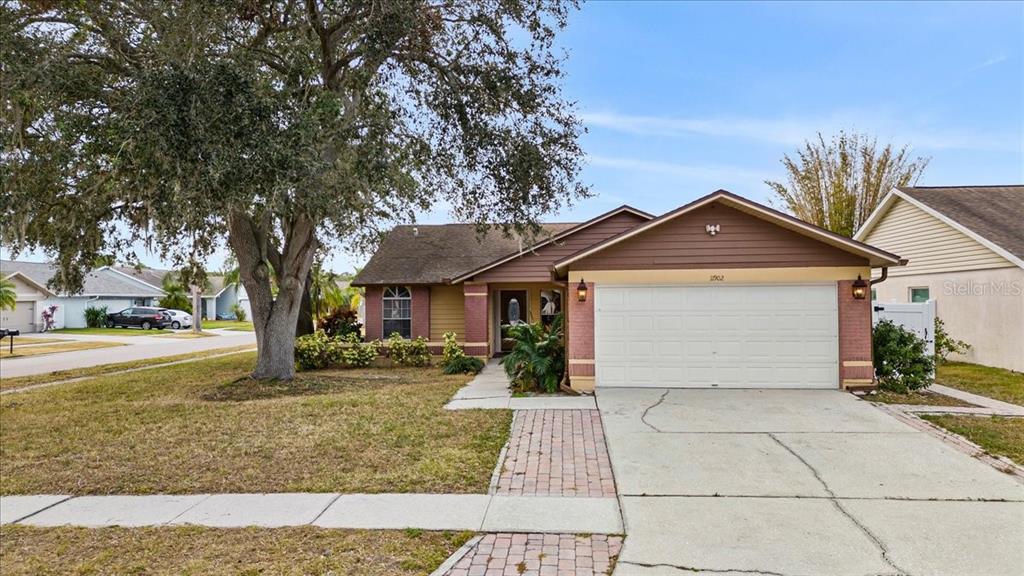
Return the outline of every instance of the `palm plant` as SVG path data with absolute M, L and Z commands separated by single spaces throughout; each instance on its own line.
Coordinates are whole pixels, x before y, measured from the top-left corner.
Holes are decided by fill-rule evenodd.
M 563 318 L 559 313 L 547 327 L 543 323 L 511 325 L 505 327 L 508 338 L 513 341 L 512 350 L 501 359 L 501 363 L 514 386 L 521 389 L 535 388 L 552 394 L 556 391 L 565 371 L 565 357 L 563 333 Z
M 191 301 L 185 287 L 180 281 L 178 274 L 174 272 L 169 272 L 163 276 L 162 284 L 162 288 L 165 294 L 159 301 L 159 305 L 164 308 L 182 310 L 192 313 Z
M 5 279 L 0 279 L 0 310 L 14 310 L 16 303 L 16 297 L 15 286 L 12 281 Z

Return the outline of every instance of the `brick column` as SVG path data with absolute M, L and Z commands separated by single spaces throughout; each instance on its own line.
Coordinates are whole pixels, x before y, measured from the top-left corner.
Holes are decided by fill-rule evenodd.
M 376 340 L 382 338 L 382 296 L 383 288 L 379 286 L 367 286 L 365 289 L 364 302 L 365 310 L 364 331 L 366 341 Z
M 858 300 L 853 297 L 852 292 L 853 280 L 843 280 L 837 282 L 838 293 L 840 382 L 844 389 L 874 387 L 874 377 L 872 361 L 872 304 L 869 298 Z
M 464 296 L 464 316 L 465 328 L 464 333 L 465 351 L 468 355 L 489 358 L 490 352 L 488 333 L 488 286 L 484 284 L 463 284 Z
M 594 340 L 594 302 L 595 294 L 594 283 L 587 283 L 587 300 L 580 303 L 576 295 L 575 284 L 570 282 L 571 290 L 567 290 L 567 335 L 568 339 L 567 348 L 568 373 L 571 387 L 578 390 L 591 390 L 594 386 L 595 367 L 594 362 L 595 357 Z
M 430 288 L 426 286 L 419 286 L 411 288 L 411 337 L 416 338 L 421 336 L 429 340 L 430 336 Z

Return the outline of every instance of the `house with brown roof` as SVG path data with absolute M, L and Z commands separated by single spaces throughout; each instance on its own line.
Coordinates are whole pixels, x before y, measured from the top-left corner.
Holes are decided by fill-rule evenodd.
M 872 296 L 878 304 L 935 301 L 937 314 L 951 335 L 972 345 L 971 350 L 955 359 L 1024 372 L 1024 185 L 1007 186 L 913 187 L 896 188 L 888 194 L 857 233 L 855 239 L 895 252 L 910 260 L 907 266 L 891 270 L 887 281 L 874 287 Z
M 407 338 L 425 337 L 437 351 L 445 332 L 454 331 L 467 353 L 484 358 L 496 356 L 509 348 L 501 326 L 521 322 L 547 322 L 564 313 L 569 384 L 578 390 L 618 386 L 644 387 L 845 388 L 870 386 L 874 380 L 871 359 L 871 311 L 866 282 L 874 268 L 900 265 L 900 258 L 889 252 L 830 232 L 721 189 L 658 217 L 626 205 L 584 222 L 545 225 L 541 237 L 532 241 L 491 231 L 481 236 L 472 224 L 396 226 L 352 283 L 366 288 L 365 336 L 374 340 L 396 332 Z

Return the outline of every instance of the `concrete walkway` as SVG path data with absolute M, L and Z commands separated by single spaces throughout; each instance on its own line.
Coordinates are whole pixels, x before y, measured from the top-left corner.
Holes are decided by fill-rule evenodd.
M 72 335 L 46 333 L 41 336 L 73 341 L 106 341 L 123 343 L 128 345 L 115 348 L 74 351 L 2 360 L 2 372 L 4 377 L 16 377 L 47 373 L 57 370 L 66 370 L 168 356 L 252 344 L 256 342 L 254 332 L 219 330 L 216 336 L 190 339 L 179 339 L 162 336 Z
M 484 532 L 582 533 L 619 534 L 623 529 L 617 500 L 612 498 L 574 498 L 469 494 L 378 494 L 279 493 L 261 494 L 98 496 L 75 497 L 50 495 L 0 497 L 0 524 L 15 523 L 36 526 L 72 525 L 89 527 L 120 526 L 131 527 L 191 524 L 212 527 L 277 527 L 310 525 L 327 528 L 376 529 L 468 530 Z
M 597 394 L 628 536 L 615 572 L 616 576 L 686 574 L 858 576 L 869 574 L 928 576 L 1018 576 L 1024 563 L 1024 486 L 1017 478 L 989 467 L 855 397 L 841 391 L 650 389 L 605 389 Z
M 456 393 L 445 408 L 449 410 L 486 409 L 537 410 L 564 409 L 571 410 L 596 409 L 596 403 L 593 396 L 578 396 L 556 395 L 525 397 L 513 397 L 510 388 L 510 384 L 504 370 L 496 359 L 492 359 L 474 379 Z

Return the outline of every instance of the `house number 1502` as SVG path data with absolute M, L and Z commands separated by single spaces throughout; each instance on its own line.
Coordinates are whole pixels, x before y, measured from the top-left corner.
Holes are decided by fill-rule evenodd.
M 710 276 L 710 281 L 713 282 L 724 282 L 725 280 L 725 276 L 723 275 L 717 274 L 713 274 L 711 275 Z

